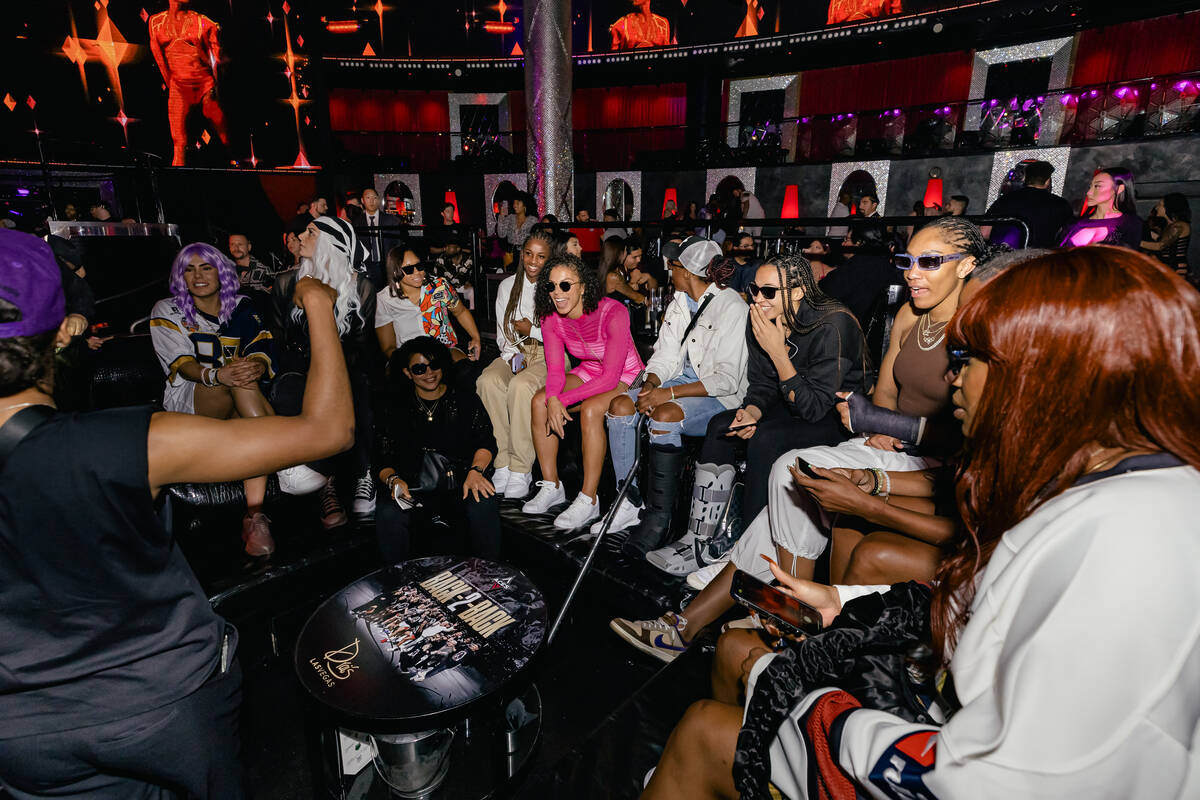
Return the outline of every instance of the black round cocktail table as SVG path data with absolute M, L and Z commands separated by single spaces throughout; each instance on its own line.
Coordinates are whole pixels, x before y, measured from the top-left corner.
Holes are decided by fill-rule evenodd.
M 525 674 L 544 641 L 547 619 L 543 595 L 521 572 L 507 565 L 481 559 L 442 556 L 402 562 L 367 575 L 334 594 L 315 611 L 301 631 L 295 649 L 296 675 L 334 728 L 388 736 L 455 728 L 445 780 L 425 797 L 482 797 L 490 794 L 525 762 L 535 745 L 540 699 Z M 516 731 L 525 719 L 526 732 Z M 508 704 L 519 696 L 524 703 Z M 340 747 L 345 760 L 345 737 Z

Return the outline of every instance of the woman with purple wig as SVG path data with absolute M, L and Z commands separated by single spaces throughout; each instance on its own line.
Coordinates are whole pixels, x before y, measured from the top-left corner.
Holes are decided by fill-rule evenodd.
M 167 375 L 163 406 L 166 411 L 201 415 L 220 419 L 270 416 L 275 414 L 259 388 L 260 379 L 273 377 L 271 334 L 255 310 L 251 299 L 238 294 L 239 277 L 231 260 L 207 243 L 194 243 L 183 247 L 172 263 L 169 280 L 172 296 L 159 301 L 151 312 L 150 329 L 155 351 Z M 247 508 L 242 533 L 248 555 L 263 556 L 275 551 L 267 517 L 262 513 L 267 481 L 265 475 L 244 480 Z

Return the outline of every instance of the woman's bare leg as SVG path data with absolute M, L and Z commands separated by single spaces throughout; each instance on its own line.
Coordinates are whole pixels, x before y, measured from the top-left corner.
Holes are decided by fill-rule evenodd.
M 680 635 L 690 641 L 694 635 L 717 619 L 735 604 L 730 594 L 733 575 L 737 568 L 730 561 L 717 575 L 680 613 L 687 621 L 687 625 L 680 629 Z
M 844 579 L 854 548 L 861 542 L 865 534 L 857 529 L 835 526 L 831 531 L 830 576 L 830 584 L 842 584 L 847 583 Z
M 545 390 L 538 391 L 531 401 L 531 432 L 540 470 L 544 481 L 558 483 L 557 458 L 560 442 L 558 436 L 551 431 L 547 434 L 547 412 Z M 579 387 L 583 382 L 577 377 L 568 373 L 563 388 L 567 390 Z
M 719 637 L 711 671 L 712 695 L 714 700 L 731 705 L 739 705 L 751 667 L 762 656 L 772 652 L 757 630 L 731 629 Z
M 742 707 L 703 699 L 692 705 L 672 732 L 652 778 L 641 796 L 642 800 L 678 799 L 701 800 L 707 798 L 737 798 L 737 792 L 733 782 L 732 767 L 743 714 Z
M 598 487 L 607 449 L 606 413 L 615 397 L 625 397 L 629 387 L 623 383 L 619 383 L 617 389 L 588 398 L 583 401 L 579 414 L 581 430 L 583 469 L 582 493 L 593 498 L 597 497 Z
M 236 413 L 239 417 L 250 418 L 273 416 L 274 411 L 257 386 L 246 388 L 234 387 L 231 391 Z M 244 480 L 244 487 L 248 517 L 261 512 L 265 501 L 267 485 L 267 476 L 259 476 Z
M 888 531 L 879 531 L 868 534 L 854 549 L 844 579 L 845 584 L 890 584 L 912 580 L 925 582 L 932 579 L 941 558 L 941 550 L 934 546 L 906 536 Z
M 794 555 L 778 544 L 776 548 L 777 562 L 784 571 L 796 577 L 808 580 L 812 579 L 815 569 L 815 560 Z

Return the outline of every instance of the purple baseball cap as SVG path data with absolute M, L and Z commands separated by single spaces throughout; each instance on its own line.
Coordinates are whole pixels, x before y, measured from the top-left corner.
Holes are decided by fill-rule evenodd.
M 65 304 L 60 269 L 48 244 L 33 235 L 0 228 L 0 298 L 12 304 L 19 310 L 20 318 L 15 322 L 0 322 L 0 338 L 11 338 L 41 334 L 58 328 L 65 315 Z

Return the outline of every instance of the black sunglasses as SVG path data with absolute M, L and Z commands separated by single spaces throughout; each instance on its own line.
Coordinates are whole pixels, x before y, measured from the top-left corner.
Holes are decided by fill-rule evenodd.
M 948 360 L 948 373 L 956 378 L 967 365 L 970 359 L 976 356 L 971 351 L 965 348 L 947 348 Z
M 579 282 L 563 281 L 557 282 L 557 286 L 561 292 L 569 292 L 572 286 Z M 552 292 L 556 286 L 555 282 L 547 281 L 543 283 L 547 292 Z
M 761 294 L 766 300 L 774 300 L 780 290 L 780 287 L 774 286 L 760 286 L 751 281 L 746 287 L 749 294 L 756 297 Z
M 408 369 L 411 374 L 415 376 L 420 376 L 431 370 L 440 371 L 443 367 L 440 361 L 436 360 L 428 363 L 419 363 L 411 365 Z
M 424 271 L 423 265 L 419 263 L 415 264 L 401 266 L 401 270 L 403 274 L 410 275 L 417 271 Z

